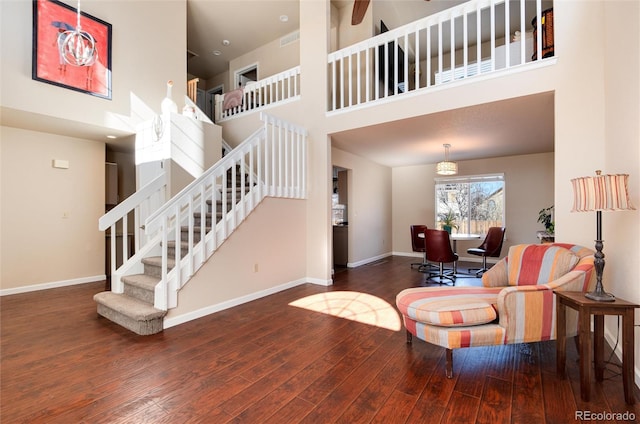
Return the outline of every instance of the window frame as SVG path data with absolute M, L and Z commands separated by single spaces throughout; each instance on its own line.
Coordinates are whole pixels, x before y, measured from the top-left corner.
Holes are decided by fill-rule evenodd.
M 463 184 L 467 184 L 487 182 L 502 182 L 502 212 L 501 210 L 502 222 L 501 227 L 506 227 L 506 181 L 504 173 L 491 173 L 489 174 L 468 175 L 462 176 L 458 175 L 454 176 L 450 176 L 436 177 L 434 180 L 434 196 L 435 228 L 439 228 L 439 215 L 447 211 L 439 211 L 440 202 L 438 194 L 439 194 L 439 190 L 438 186 L 448 183 Z M 464 220 L 468 229 L 466 232 L 471 232 L 471 215 L 469 210 Z M 468 190 L 469 197 L 467 200 L 469 205 L 470 203 L 471 190 Z M 483 232 L 480 236 L 485 236 L 487 232 Z

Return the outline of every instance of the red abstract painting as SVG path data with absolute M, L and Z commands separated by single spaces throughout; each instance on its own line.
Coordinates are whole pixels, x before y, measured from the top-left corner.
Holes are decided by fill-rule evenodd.
M 111 41 L 112 29 L 110 24 L 85 13 L 81 11 L 80 26 L 82 31 L 90 34 L 95 39 L 95 59 L 89 65 L 81 66 L 71 65 L 64 60 L 62 46 L 65 36 L 65 31 L 75 31 L 77 22 L 77 9 L 55 0 L 33 0 L 33 54 L 32 75 L 33 79 L 94 95 L 102 98 L 111 99 L 112 92 L 111 85 Z

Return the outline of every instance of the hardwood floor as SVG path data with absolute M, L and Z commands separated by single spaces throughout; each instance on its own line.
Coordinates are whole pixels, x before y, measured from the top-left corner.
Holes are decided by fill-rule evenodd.
M 567 380 L 558 379 L 555 372 L 555 342 L 463 349 L 454 351 L 454 379 L 445 378 L 444 349 L 415 340 L 408 346 L 395 309 L 395 296 L 402 288 L 423 285 L 424 275 L 408 266 L 415 258 L 392 257 L 363 267 L 337 272 L 332 288 L 307 284 L 170 329 L 154 336 L 138 336 L 98 316 L 92 294 L 103 290 L 103 282 L 10 296 L 0 297 L 1 359 L 0 421 L 4 423 L 352 423 L 564 423 L 576 421 L 575 411 L 631 413 L 640 418 L 640 406 L 624 404 L 621 376 L 607 372 L 603 383 L 592 382 L 590 403 L 581 402 L 575 345 L 568 342 Z M 318 305 L 330 306 L 335 314 L 349 315 L 349 319 L 312 311 Z M 459 279 L 457 284 L 479 284 L 476 279 Z M 617 372 L 615 364 L 607 368 Z

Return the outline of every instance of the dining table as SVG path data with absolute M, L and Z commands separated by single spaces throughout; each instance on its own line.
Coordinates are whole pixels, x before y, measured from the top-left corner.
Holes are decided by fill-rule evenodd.
M 457 241 L 467 241 L 476 240 L 481 238 L 481 235 L 477 234 L 467 233 L 454 233 L 450 234 L 450 236 L 451 241 L 452 239 L 452 244 L 453 252 L 457 254 Z

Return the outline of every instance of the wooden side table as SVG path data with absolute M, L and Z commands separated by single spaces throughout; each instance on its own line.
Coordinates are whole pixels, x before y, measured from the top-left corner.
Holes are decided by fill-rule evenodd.
M 602 381 L 604 368 L 604 315 L 616 315 L 622 317 L 622 373 L 625 401 L 629 404 L 633 404 L 635 400 L 633 394 L 634 340 L 633 336 L 634 316 L 634 309 L 640 306 L 618 298 L 612 302 L 599 302 L 586 298 L 584 292 L 568 292 L 556 291 L 556 298 L 557 325 L 556 329 L 557 339 L 557 373 L 564 377 L 565 373 L 566 349 L 566 306 L 578 311 L 580 356 L 580 383 L 582 400 L 589 401 L 590 395 L 590 382 L 591 346 L 590 328 L 591 316 L 594 315 L 594 357 L 596 381 Z

